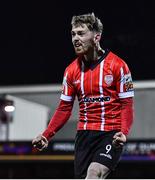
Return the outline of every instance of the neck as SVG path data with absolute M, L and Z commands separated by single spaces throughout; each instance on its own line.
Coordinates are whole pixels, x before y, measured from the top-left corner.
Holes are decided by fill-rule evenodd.
M 101 56 L 106 52 L 100 47 L 98 48 L 96 50 L 96 48 L 92 50 L 89 51 L 91 52 L 89 52 L 85 55 L 84 56 L 85 60 L 90 62 L 91 61 L 96 61 L 101 58 Z

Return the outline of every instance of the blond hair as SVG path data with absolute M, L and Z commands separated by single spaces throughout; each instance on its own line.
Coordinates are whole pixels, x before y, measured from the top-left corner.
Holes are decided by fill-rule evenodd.
M 90 31 L 94 31 L 98 32 L 102 34 L 103 29 L 103 25 L 101 21 L 98 17 L 97 18 L 93 12 L 91 13 L 81 15 L 75 16 L 72 17 L 71 25 L 74 26 L 78 26 L 84 24 L 86 24 L 88 28 Z

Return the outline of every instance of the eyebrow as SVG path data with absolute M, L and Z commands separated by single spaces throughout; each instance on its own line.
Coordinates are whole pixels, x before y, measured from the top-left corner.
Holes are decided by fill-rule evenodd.
M 87 32 L 87 30 L 77 30 L 77 32 Z M 71 34 L 73 32 L 74 33 L 76 31 L 71 30 Z

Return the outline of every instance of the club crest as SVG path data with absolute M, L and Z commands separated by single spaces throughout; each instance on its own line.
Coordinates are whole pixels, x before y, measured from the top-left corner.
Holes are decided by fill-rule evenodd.
M 111 85 L 113 81 L 113 75 L 105 75 L 104 80 L 107 85 Z

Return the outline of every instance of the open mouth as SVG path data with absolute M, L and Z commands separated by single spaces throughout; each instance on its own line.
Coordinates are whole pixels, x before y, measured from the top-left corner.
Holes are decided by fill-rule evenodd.
M 75 43 L 74 42 L 74 47 L 78 47 L 82 46 L 81 43 L 77 43 L 79 42 Z

